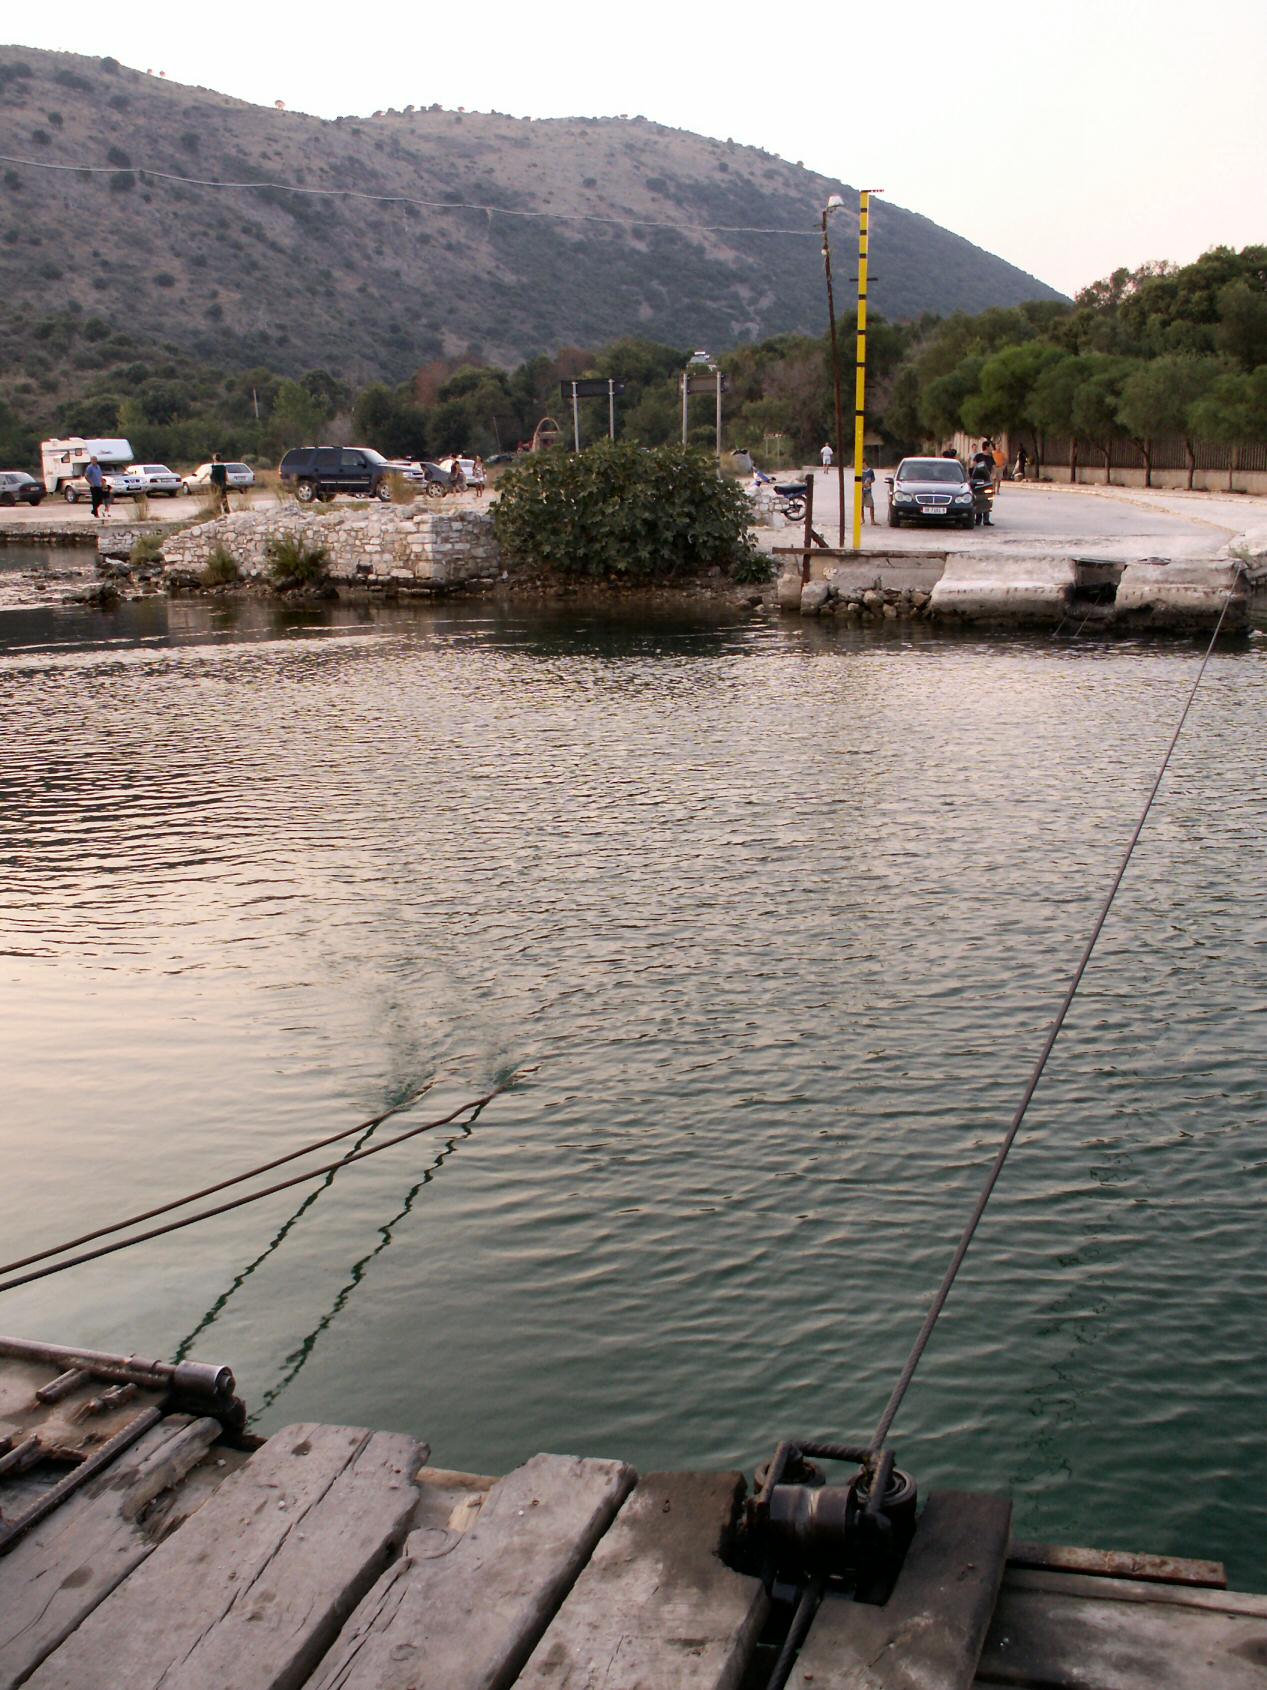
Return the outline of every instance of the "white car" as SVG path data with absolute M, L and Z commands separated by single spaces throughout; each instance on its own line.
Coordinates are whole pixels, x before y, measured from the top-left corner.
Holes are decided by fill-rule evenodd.
M 466 486 L 484 486 L 485 477 L 482 471 L 477 471 L 472 457 L 447 457 L 437 460 L 438 467 L 451 475 L 455 463 L 460 464 Z
M 255 474 L 248 465 L 238 462 L 225 462 L 223 466 L 226 472 L 226 486 L 231 489 L 249 488 L 255 484 Z M 208 491 L 212 485 L 210 473 L 213 466 L 209 461 L 200 465 L 183 479 L 183 489 L 187 494 Z
M 141 477 L 145 482 L 145 492 L 152 496 L 166 496 L 172 498 L 179 496 L 183 490 L 182 479 L 163 464 L 130 464 L 124 473 L 129 476 Z
M 103 470 L 103 485 L 108 484 L 114 498 L 134 497 L 148 493 L 147 484 L 143 477 L 130 471 Z M 63 498 L 71 505 L 91 498 L 91 490 L 85 476 L 81 475 L 62 482 Z

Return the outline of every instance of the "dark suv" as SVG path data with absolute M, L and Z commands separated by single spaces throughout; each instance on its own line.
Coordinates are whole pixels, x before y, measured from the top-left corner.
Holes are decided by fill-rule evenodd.
M 292 488 L 299 501 L 328 500 L 340 493 L 375 497 L 385 502 L 391 498 L 390 476 L 396 471 L 379 452 L 367 447 L 308 446 L 293 449 L 285 454 L 278 469 L 283 485 Z

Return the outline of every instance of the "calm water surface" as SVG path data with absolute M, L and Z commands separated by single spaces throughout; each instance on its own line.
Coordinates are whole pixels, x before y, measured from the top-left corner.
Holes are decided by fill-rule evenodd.
M 535 1070 L 477 1120 L 203 1226 L 5 1295 L 0 1326 L 29 1336 L 230 1361 L 261 1428 L 317 1417 L 417 1431 L 444 1465 L 497 1472 L 541 1448 L 623 1456 L 641 1465 L 753 1463 L 782 1435 L 868 1433 L 1034 1055 L 1196 670 L 1193 647 L 865 635 L 831 627 L 449 609 L 288 615 L 260 607 L 146 603 L 109 615 L 49 606 L 17 584 L 0 619 L 0 1024 L 6 1079 L 0 1207 L 6 1260 L 351 1125 L 434 1078 L 424 1120 L 520 1065 Z M 1264 822 L 1267 656 L 1253 639 L 1219 654 L 1025 1132 L 894 1434 L 920 1484 L 1011 1488 L 1023 1536 L 1227 1558 L 1235 1582 L 1263 1589 L 1265 1343 Z

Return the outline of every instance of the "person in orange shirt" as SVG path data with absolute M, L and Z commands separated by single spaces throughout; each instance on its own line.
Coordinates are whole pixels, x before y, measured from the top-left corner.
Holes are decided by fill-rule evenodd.
M 995 443 L 992 449 L 992 455 L 994 464 L 993 485 L 996 495 L 1000 487 L 1007 462 L 1007 453 L 1001 444 Z

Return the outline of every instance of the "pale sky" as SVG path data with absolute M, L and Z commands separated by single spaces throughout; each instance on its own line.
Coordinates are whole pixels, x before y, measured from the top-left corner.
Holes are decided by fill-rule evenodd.
M 873 187 L 1070 293 L 1116 267 L 1160 257 L 1189 262 L 1210 245 L 1267 243 L 1267 0 L 1066 0 L 1065 4 L 972 5 L 935 0 L 902 0 L 889 8 L 830 3 L 791 10 L 659 0 L 618 7 L 585 0 L 421 6 L 390 0 L 358 7 L 313 0 L 301 7 L 261 2 L 251 7 L 170 6 L 137 14 L 116 8 L 51 9 L 23 21 L 17 37 L 25 45 L 116 56 L 128 64 L 269 106 L 275 101 L 325 117 L 429 103 L 537 117 L 628 114 L 764 148 L 858 187 Z M 141 16 L 149 21 L 152 47 L 130 45 Z

